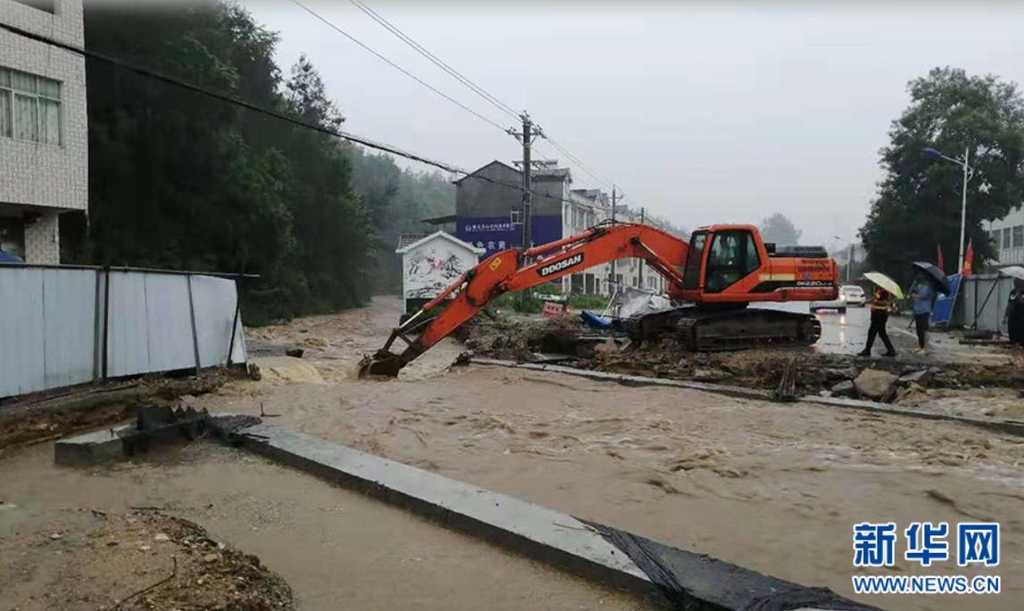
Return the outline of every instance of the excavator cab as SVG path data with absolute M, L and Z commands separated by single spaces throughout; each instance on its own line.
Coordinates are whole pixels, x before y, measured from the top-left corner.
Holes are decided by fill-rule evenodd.
M 703 295 L 709 293 L 721 293 L 762 268 L 762 256 L 759 250 L 760 240 L 752 228 L 739 228 L 705 229 L 695 231 L 691 237 L 688 257 L 683 276 L 684 299 L 697 303 L 704 301 Z
M 683 275 L 682 291 L 678 299 L 697 304 L 719 304 L 745 307 L 749 302 L 806 301 L 834 298 L 838 280 L 836 266 L 822 247 L 789 246 L 781 247 L 763 241 L 756 227 L 745 225 L 718 225 L 699 229 L 692 234 Z

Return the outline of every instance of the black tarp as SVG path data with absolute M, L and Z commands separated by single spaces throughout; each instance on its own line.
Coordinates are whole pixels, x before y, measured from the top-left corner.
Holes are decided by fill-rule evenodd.
M 798 609 L 817 609 L 837 611 L 880 611 L 875 607 L 864 605 L 844 598 L 825 588 L 811 588 L 766 575 L 702 555 L 678 549 L 623 531 L 583 520 L 612 544 L 628 556 L 665 594 L 676 609 L 683 611 L 708 610 L 723 611 L 792 611 Z

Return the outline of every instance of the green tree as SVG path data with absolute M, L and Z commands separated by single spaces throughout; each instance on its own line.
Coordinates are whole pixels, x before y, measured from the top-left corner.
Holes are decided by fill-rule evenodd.
M 780 213 L 776 213 L 763 219 L 759 227 L 763 242 L 773 243 L 780 245 L 797 245 L 802 233 L 786 215 Z
M 860 234 L 872 265 L 905 281 L 911 275 L 907 263 L 914 260 L 934 261 L 938 245 L 951 261 L 959 250 L 962 174 L 959 166 L 945 161 L 937 161 L 922 154 L 923 148 L 933 147 L 952 157 L 961 157 L 967 148 L 975 173 L 968 185 L 966 237 L 973 241 L 976 265 L 992 257 L 992 246 L 981 222 L 1001 218 L 1021 204 L 1024 185 L 1024 102 L 1015 84 L 1004 82 L 994 76 L 971 76 L 961 69 L 936 68 L 909 83 L 911 104 L 890 127 L 890 144 L 881 150 L 880 164 L 886 173 Z M 947 265 L 947 273 L 955 270 L 956 264 Z
M 401 171 L 389 156 L 373 155 L 328 134 L 265 115 L 106 63 L 87 61 L 90 156 L 90 215 L 88 224 L 65 214 L 65 261 L 260 274 L 259 280 L 242 282 L 243 306 L 247 324 L 362 305 L 378 289 L 396 290 L 401 275 L 394 250 L 398 234 L 421 229 L 419 219 L 454 211 L 454 190 L 441 175 Z M 284 80 L 273 59 L 277 36 L 256 23 L 248 12 L 233 4 L 212 2 L 186 6 L 138 7 L 103 4 L 87 4 L 85 15 L 87 48 L 293 117 L 331 131 L 345 120 L 336 103 L 327 96 L 325 83 L 311 62 L 303 55 Z
M 350 188 L 352 149 L 336 138 L 98 61 L 87 62 L 90 151 L 90 219 L 88 240 L 67 239 L 68 245 L 80 245 L 72 260 L 105 264 L 258 273 L 261 279 L 242 283 L 246 322 L 261 322 L 300 314 L 361 305 L 370 295 L 376 225 L 368 203 Z M 215 2 L 186 6 L 143 7 L 89 5 L 86 9 L 86 37 L 89 48 L 326 128 L 335 128 L 344 120 L 312 64 L 303 56 L 284 83 L 273 59 L 277 36 L 255 23 L 250 14 L 236 5 Z

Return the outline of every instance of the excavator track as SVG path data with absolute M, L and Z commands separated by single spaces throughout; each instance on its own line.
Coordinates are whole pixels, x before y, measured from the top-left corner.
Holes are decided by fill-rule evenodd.
M 760 346 L 810 346 L 817 342 L 821 334 L 820 321 L 814 315 L 759 308 L 710 309 L 691 306 L 646 315 L 626 323 L 627 331 L 633 341 L 648 342 L 673 334 L 688 350 L 700 352 L 744 350 Z

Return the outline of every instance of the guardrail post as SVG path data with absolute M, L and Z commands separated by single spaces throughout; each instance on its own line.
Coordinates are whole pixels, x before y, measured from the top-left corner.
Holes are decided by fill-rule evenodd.
M 110 324 L 110 288 L 111 282 L 110 267 L 106 266 L 104 269 L 105 274 L 103 312 L 103 333 L 102 356 L 102 380 L 106 381 L 108 377 L 109 346 Z
M 188 273 L 187 278 L 188 294 L 191 325 L 195 363 L 196 375 L 200 375 L 201 366 L 198 342 L 197 329 L 194 304 L 192 284 L 192 275 Z
M 240 292 L 237 279 L 235 280 L 236 296 L 236 307 L 234 313 L 232 326 L 230 336 L 226 365 L 230 367 L 233 363 L 233 350 L 237 327 L 239 323 L 240 311 Z

